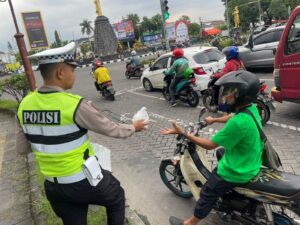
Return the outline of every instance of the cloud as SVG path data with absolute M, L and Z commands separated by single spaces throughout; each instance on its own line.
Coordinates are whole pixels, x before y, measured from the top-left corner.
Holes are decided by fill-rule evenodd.
M 20 30 L 25 34 L 23 22 L 21 18 L 21 12 L 36 11 L 41 11 L 42 16 L 49 41 L 50 42 L 54 42 L 54 31 L 57 30 L 60 34 L 63 40 L 73 40 L 73 34 L 75 38 L 79 38 L 83 36 L 79 24 L 85 19 L 92 21 L 94 21 L 96 17 L 94 2 L 94 0 L 30 0 L 26 1 L 13 1 L 15 12 Z M 222 4 L 221 0 L 169 0 L 170 13 L 171 15 L 170 20 L 176 20 L 182 15 L 187 15 L 191 18 L 193 22 L 199 22 L 199 17 L 206 19 L 224 19 L 224 7 Z M 160 7 L 159 0 L 153 0 L 149 1 L 143 0 L 101 0 L 102 10 L 105 16 L 109 18 L 111 23 L 121 21 L 122 17 L 130 13 L 136 13 L 141 17 L 146 16 L 150 17 L 160 12 Z M 0 50 L 7 51 L 7 42 L 10 41 L 16 49 L 16 43 L 12 42 L 14 34 L 16 33 L 9 7 L 8 2 L 0 3 L 0 16 L 7 19 L 1 21 L 0 26 Z M 26 41 L 27 43 L 27 37 L 25 37 Z

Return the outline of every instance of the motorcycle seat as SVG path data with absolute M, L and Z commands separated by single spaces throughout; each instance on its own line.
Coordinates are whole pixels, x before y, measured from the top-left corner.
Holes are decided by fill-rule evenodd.
M 264 168 L 263 168 L 259 174 L 258 176 L 257 176 L 248 183 L 240 187 L 245 187 L 252 190 L 264 192 L 282 196 L 288 197 L 293 195 L 300 191 L 300 176 L 289 173 L 282 172 L 280 171 L 276 171 Z

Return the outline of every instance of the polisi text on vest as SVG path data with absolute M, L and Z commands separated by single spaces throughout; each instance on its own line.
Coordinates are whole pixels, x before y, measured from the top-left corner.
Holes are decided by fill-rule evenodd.
M 24 124 L 46 124 L 59 125 L 60 123 L 60 111 L 52 110 L 48 111 L 23 111 L 23 120 Z

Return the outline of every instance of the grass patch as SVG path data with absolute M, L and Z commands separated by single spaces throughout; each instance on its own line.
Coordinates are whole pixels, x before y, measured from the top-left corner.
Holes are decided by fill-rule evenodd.
M 146 59 L 148 60 L 143 60 L 142 59 L 141 64 L 145 65 L 146 64 L 153 64 L 156 59 Z
M 11 100 L 0 100 L 0 109 L 9 109 L 9 110 L 13 109 L 17 109 L 18 105 L 19 105 L 17 101 Z

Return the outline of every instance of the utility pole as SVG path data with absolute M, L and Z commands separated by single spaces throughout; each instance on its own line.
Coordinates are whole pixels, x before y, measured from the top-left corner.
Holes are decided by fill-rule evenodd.
M 168 52 L 170 51 L 170 47 L 168 38 L 166 32 L 165 20 L 165 16 L 164 14 L 165 12 L 163 8 L 163 1 L 165 0 L 158 0 L 160 1 L 161 11 L 162 19 L 163 23 L 162 28 L 163 33 L 163 37 L 165 41 L 167 50 Z
M 227 23 L 228 34 L 230 37 L 230 20 L 229 13 L 228 0 L 226 0 L 226 9 Z
M 261 2 L 262 1 L 258 0 L 258 4 L 259 14 L 259 22 L 261 22 L 261 17 L 262 13 Z
M 203 27 L 201 26 L 203 26 L 201 17 L 199 17 L 200 30 L 200 34 L 199 34 L 202 42 L 202 35 Z

